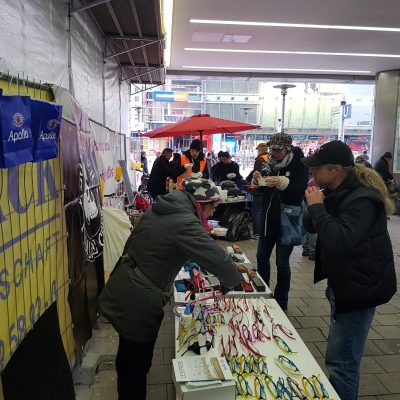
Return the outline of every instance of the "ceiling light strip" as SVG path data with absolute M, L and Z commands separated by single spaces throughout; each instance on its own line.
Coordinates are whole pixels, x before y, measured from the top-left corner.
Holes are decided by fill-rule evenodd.
M 182 66 L 183 69 L 195 69 L 218 70 L 229 70 L 252 71 L 262 72 L 267 71 L 276 71 L 299 72 L 313 72 L 334 73 L 339 73 L 362 74 L 370 74 L 372 71 L 360 70 L 342 70 L 326 69 L 290 68 L 267 68 L 245 67 L 236 67 L 214 66 L 192 66 Z
M 400 55 L 392 54 L 368 53 L 352 53 L 330 52 L 301 51 L 274 50 L 262 50 L 240 49 L 228 49 L 206 48 L 184 48 L 185 51 L 210 52 L 238 53 L 264 54 L 278 54 L 311 55 L 341 56 L 362 57 L 389 58 L 400 58 Z
M 337 25 L 319 24 L 304 24 L 288 23 L 270 22 L 248 21 L 223 20 L 201 19 L 190 19 L 190 23 L 224 25 L 250 26 L 269 27 L 299 28 L 314 29 L 348 30 L 369 31 L 394 32 L 400 32 L 400 28 L 392 27 L 357 26 Z

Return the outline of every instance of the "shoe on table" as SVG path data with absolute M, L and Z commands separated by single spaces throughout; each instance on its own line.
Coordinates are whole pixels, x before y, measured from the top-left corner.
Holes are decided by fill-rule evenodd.
M 305 248 L 303 248 L 302 255 L 303 256 L 309 256 L 310 254 L 310 253 L 309 249 Z

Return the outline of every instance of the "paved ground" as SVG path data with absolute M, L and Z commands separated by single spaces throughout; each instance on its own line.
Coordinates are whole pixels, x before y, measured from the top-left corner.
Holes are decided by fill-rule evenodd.
M 367 400 L 377 399 L 384 400 L 400 400 L 400 292 L 388 304 L 378 307 L 369 336 L 361 368 L 360 398 Z M 329 306 L 324 296 L 325 282 L 313 285 L 313 262 L 301 256 L 301 248 L 296 248 L 291 258 L 292 281 L 289 299 L 288 315 L 305 343 L 324 370 L 324 356 L 329 320 Z M 95 331 L 88 350 L 102 354 L 102 359 L 95 383 L 92 387 L 76 385 L 77 400 L 117 400 L 114 363 L 118 342 L 118 337 L 110 325 L 100 321 L 100 328 Z M 174 352 L 174 328 L 172 311 L 167 309 L 154 354 L 153 365 L 148 378 L 148 400 L 175 400 L 175 392 L 171 376 L 171 362 Z M 396 216 L 388 221 L 395 257 L 397 276 L 400 282 L 400 218 Z M 256 265 L 255 256 L 257 241 L 249 240 L 240 244 L 253 264 Z M 273 271 L 272 280 L 276 277 Z M 224 246 L 227 242 L 220 241 Z

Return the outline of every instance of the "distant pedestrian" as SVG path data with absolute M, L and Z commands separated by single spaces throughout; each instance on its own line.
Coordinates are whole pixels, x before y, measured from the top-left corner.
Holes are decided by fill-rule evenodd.
M 393 180 L 393 176 L 390 170 L 389 166 L 393 158 L 391 153 L 389 152 L 385 152 L 376 163 L 374 167 L 375 170 L 381 175 L 382 179 L 386 182 Z

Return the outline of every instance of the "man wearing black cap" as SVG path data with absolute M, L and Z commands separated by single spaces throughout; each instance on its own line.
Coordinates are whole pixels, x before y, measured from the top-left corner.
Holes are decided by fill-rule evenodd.
M 327 346 L 325 363 L 333 386 L 341 399 L 352 400 L 358 399 L 359 372 L 360 364 L 365 345 L 376 307 L 389 301 L 396 291 L 396 277 L 391 242 L 387 230 L 386 212 L 392 212 L 394 207 L 390 200 L 384 183 L 378 174 L 373 170 L 354 163 L 354 158 L 350 148 L 341 141 L 332 141 L 321 146 L 312 156 L 302 159 L 303 164 L 309 167 L 318 185 L 324 188 L 323 192 L 316 188 L 308 188 L 305 193 L 308 205 L 308 214 L 304 219 L 304 225 L 309 232 L 318 233 L 314 277 L 315 283 L 327 278 L 327 287 L 326 294 L 331 306 L 330 330 Z
M 182 184 L 183 180 L 188 178 L 192 176 L 195 177 L 202 177 L 208 180 L 209 176 L 208 171 L 206 167 L 207 165 L 204 155 L 202 151 L 202 142 L 198 139 L 194 139 L 191 144 L 189 149 L 182 154 L 181 159 L 180 165 L 185 167 L 186 171 L 177 178 L 177 188 L 182 191 Z

